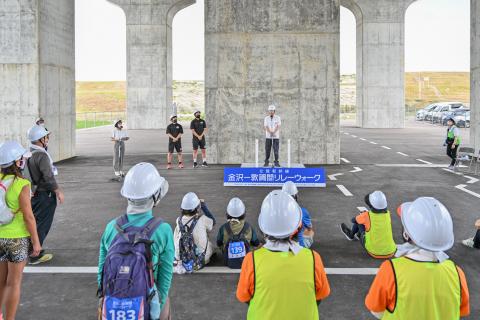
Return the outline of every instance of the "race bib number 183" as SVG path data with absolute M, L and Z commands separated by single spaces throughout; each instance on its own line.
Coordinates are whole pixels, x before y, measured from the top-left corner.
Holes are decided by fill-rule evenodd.
M 104 301 L 103 308 L 102 316 L 102 320 L 144 320 L 144 301 L 143 297 L 131 298 L 115 298 L 107 296 Z

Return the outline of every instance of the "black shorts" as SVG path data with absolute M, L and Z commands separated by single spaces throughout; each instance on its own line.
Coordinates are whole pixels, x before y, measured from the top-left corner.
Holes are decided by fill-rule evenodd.
M 192 143 L 193 141 L 193 150 L 198 150 L 199 146 L 200 148 L 201 149 L 206 149 L 206 140 L 204 136 L 201 141 L 198 138 L 194 137 Z
M 181 140 L 179 140 L 175 142 L 171 141 L 169 141 L 168 152 L 171 153 L 173 153 L 175 149 L 177 153 L 181 153 L 182 151 L 182 149 Z

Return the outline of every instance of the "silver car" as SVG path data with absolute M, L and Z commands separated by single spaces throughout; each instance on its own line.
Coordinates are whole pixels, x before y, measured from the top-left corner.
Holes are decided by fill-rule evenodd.
M 465 110 L 465 112 L 463 112 L 457 111 L 455 117 L 454 115 L 454 120 L 456 124 L 458 127 L 462 127 L 469 128 L 470 126 L 470 110 Z
M 461 109 L 465 109 L 466 107 L 460 102 L 444 102 L 437 105 L 441 107 L 440 108 L 436 108 L 432 116 L 432 122 L 435 123 L 442 123 L 444 116 L 445 115 L 456 110 Z
M 436 104 L 431 104 L 421 109 L 416 112 L 416 120 L 418 121 L 422 121 L 426 120 L 427 113 L 433 110 L 436 106 Z

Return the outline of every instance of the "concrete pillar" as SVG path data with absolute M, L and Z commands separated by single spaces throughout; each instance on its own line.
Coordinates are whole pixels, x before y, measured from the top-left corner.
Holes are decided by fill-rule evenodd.
M 172 31 L 171 27 L 173 18 L 178 11 L 196 2 L 193 0 L 147 0 L 141 1 L 119 0 L 108 0 L 123 9 L 126 15 L 127 33 L 127 120 L 129 129 L 158 129 L 165 128 L 168 121 L 168 115 L 172 110 L 172 68 L 171 47 Z
M 27 146 L 26 133 L 38 116 L 44 117 L 48 129 L 53 132 L 49 149 L 55 162 L 75 155 L 75 89 L 74 36 L 74 1 L 66 0 L 4 0 L 0 6 L 0 140 L 18 140 Z
M 471 121 L 470 136 L 471 144 L 475 146 L 476 152 L 479 152 L 480 148 L 480 3 L 476 0 L 471 0 L 471 102 L 470 100 L 471 108 Z
M 216 163 L 238 163 L 254 161 L 255 138 L 260 140 L 260 157 L 264 156 L 264 135 L 263 122 L 269 104 L 276 102 L 278 113 L 282 118 L 281 139 L 281 161 L 287 161 L 287 138 L 292 140 L 292 161 L 312 164 L 339 163 L 340 144 L 339 129 L 339 0 L 278 0 L 262 1 L 244 0 L 228 1 L 206 0 L 205 4 L 206 106 L 207 123 L 212 123 L 208 136 L 209 152 L 209 161 Z

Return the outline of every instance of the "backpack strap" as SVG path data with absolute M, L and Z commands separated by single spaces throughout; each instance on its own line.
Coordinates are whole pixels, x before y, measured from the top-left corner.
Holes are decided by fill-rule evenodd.
M 125 232 L 125 230 L 123 226 L 127 224 L 128 223 L 128 219 L 127 214 L 121 216 L 116 219 L 115 228 L 117 230 L 118 234 L 122 236 L 125 240 L 129 241 L 128 235 Z
M 150 239 L 156 230 L 164 221 L 164 220 L 158 217 L 154 217 L 148 221 L 145 225 L 142 234 L 148 239 Z

